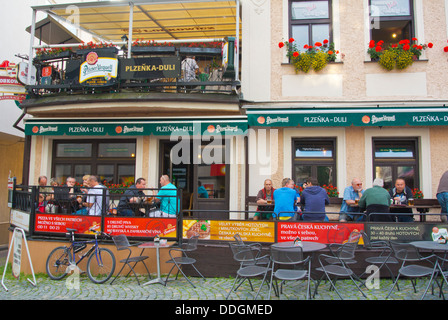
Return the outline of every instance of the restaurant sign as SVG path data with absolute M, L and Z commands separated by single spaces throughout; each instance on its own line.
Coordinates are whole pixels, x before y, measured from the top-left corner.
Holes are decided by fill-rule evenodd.
M 215 121 L 211 120 L 201 121 L 178 121 L 174 120 L 160 121 L 144 121 L 112 123 L 91 122 L 85 121 L 83 123 L 64 121 L 25 121 L 25 134 L 28 135 L 96 135 L 125 136 L 158 135 L 222 135 L 242 135 L 246 133 L 247 129 L 247 120 L 229 120 Z
M 168 78 L 176 78 L 180 77 L 180 66 L 181 62 L 179 57 L 150 57 L 146 58 L 142 58 L 120 59 L 120 79 L 145 79 Z
M 439 108 L 414 108 L 401 109 L 395 108 L 371 109 L 367 108 L 363 109 L 315 109 L 309 110 L 305 109 L 297 110 L 260 110 L 256 111 L 249 110 L 247 111 L 249 126 L 274 127 L 303 127 L 354 126 L 403 126 L 407 125 L 414 126 L 448 125 L 448 108 Z

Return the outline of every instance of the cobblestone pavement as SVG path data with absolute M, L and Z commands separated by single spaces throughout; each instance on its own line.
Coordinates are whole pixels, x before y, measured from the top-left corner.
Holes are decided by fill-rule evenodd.
M 80 275 L 78 284 L 72 276 L 59 281 L 51 280 L 45 275 L 38 275 L 36 288 L 23 277 L 18 280 L 11 277 L 5 278 L 5 284 L 9 290 L 0 289 L 0 300 L 225 300 L 226 296 L 233 284 L 234 278 L 209 278 L 205 280 L 198 278 L 190 278 L 197 288 L 193 288 L 184 278 L 179 277 L 176 281 L 170 281 L 166 287 L 160 284 L 154 284 L 146 286 L 139 286 L 134 276 L 120 277 L 110 286 L 111 280 L 104 284 L 93 284 L 86 275 Z M 364 286 L 363 291 L 366 295 L 367 299 L 362 296 L 350 280 L 338 280 L 337 287 L 345 299 L 352 300 L 385 300 L 392 283 L 390 279 L 381 279 L 378 289 L 368 289 Z M 417 283 L 417 292 L 415 294 L 410 280 L 400 279 L 399 283 L 400 291 L 395 289 L 389 300 L 419 300 L 427 284 L 427 279 L 420 279 Z M 283 287 L 283 293 L 278 298 L 272 291 L 271 300 L 306 300 L 306 280 L 296 282 L 290 282 Z M 329 282 L 322 281 L 314 300 L 339 300 L 337 293 L 330 289 Z M 252 300 L 256 293 L 251 290 L 247 281 L 236 291 L 231 294 L 229 300 Z M 432 294 L 430 289 L 424 300 L 441 300 L 438 289 Z M 260 301 L 267 299 L 269 287 L 265 285 L 261 291 Z M 255 278 L 252 282 L 256 291 L 262 281 Z M 141 283 L 145 282 L 148 278 L 140 275 L 139 279 Z M 448 294 L 447 286 L 445 284 L 444 293 Z M 311 288 L 314 290 L 314 283 Z M 27 277 L 32 279 L 32 275 Z

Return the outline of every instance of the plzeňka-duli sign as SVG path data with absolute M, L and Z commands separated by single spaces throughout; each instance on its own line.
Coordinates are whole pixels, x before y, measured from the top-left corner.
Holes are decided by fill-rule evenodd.
M 148 57 L 146 58 L 142 58 L 120 59 L 120 79 L 146 79 L 169 78 L 176 78 L 180 76 L 180 57 Z

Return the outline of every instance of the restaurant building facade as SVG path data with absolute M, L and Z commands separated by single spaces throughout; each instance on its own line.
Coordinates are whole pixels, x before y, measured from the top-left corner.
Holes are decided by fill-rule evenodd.
M 183 189 L 183 209 L 202 210 L 227 210 L 231 219 L 244 219 L 244 210 L 253 209 L 251 198 L 261 189 L 266 178 L 271 178 L 277 189 L 284 177 L 292 177 L 297 185 L 313 175 L 323 185 L 332 185 L 338 188 L 340 196 L 354 177 L 360 177 L 367 188 L 377 176 L 383 179 L 389 188 L 397 177 L 404 177 L 409 187 L 421 189 L 426 198 L 435 198 L 439 178 L 448 167 L 446 143 L 448 115 L 445 73 L 448 69 L 447 54 L 444 50 L 448 36 L 448 1 L 402 0 L 398 1 L 356 0 L 274 1 L 243 0 L 239 1 L 185 1 L 183 5 L 174 1 L 168 5 L 142 1 L 103 3 L 78 3 L 79 23 L 83 30 L 94 32 L 99 38 L 128 46 L 111 53 L 97 53 L 96 60 L 118 60 L 118 77 L 112 76 L 104 81 L 115 81 L 114 86 L 103 87 L 98 83 L 83 84 L 79 72 L 92 48 L 69 58 L 79 61 L 77 65 L 65 60 L 55 68 L 65 68 L 64 81 L 41 82 L 28 87 L 33 93 L 23 104 L 26 140 L 24 174 L 24 184 L 36 185 L 39 175 L 55 177 L 62 182 L 71 174 L 80 182 L 83 174 L 97 174 L 109 184 L 116 184 L 145 176 L 149 187 L 157 187 L 161 174 L 169 174 L 177 187 Z M 208 78 L 190 92 L 182 80 L 167 81 L 171 76 L 140 78 L 137 71 L 126 79 L 123 59 L 136 58 L 128 49 L 138 37 L 146 40 L 171 41 L 175 46 L 183 40 L 188 43 L 219 38 L 225 43 L 218 59 L 222 68 L 212 69 L 213 57 L 196 56 L 202 71 Z M 391 42 L 414 38 L 425 47 L 421 56 L 404 70 L 386 70 L 367 53 L 371 40 Z M 287 56 L 287 47 L 278 45 L 292 38 L 299 48 L 328 40 L 338 53 L 335 61 L 330 62 L 321 70 L 297 71 Z M 45 11 L 53 17 L 68 20 L 71 14 L 66 12 L 66 5 L 34 6 L 35 11 Z M 208 189 L 210 197 L 204 200 L 194 192 L 202 184 Z M 98 13 L 115 15 L 116 27 L 99 17 Z M 179 49 L 162 57 L 184 59 Z M 44 62 L 37 69 L 42 81 L 48 63 Z M 194 26 L 184 15 L 193 13 L 197 15 Z M 75 69 L 75 80 L 67 75 Z M 151 59 L 152 53 L 138 58 Z M 172 24 L 164 26 L 174 16 Z M 119 42 L 124 33 L 128 37 Z M 150 20 L 151 27 L 143 25 Z

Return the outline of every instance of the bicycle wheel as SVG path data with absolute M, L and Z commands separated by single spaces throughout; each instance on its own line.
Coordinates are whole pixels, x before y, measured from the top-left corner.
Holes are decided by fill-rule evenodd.
M 113 275 L 115 268 L 116 263 L 114 255 L 109 249 L 103 248 L 99 248 L 98 250 L 91 254 L 87 262 L 87 272 L 88 276 L 92 282 L 99 284 L 105 283 Z
M 46 264 L 46 270 L 49 277 L 54 280 L 60 280 L 66 276 L 67 272 L 67 268 L 70 264 L 70 252 L 69 248 L 65 246 L 61 246 L 56 248 L 52 250 L 47 259 Z

